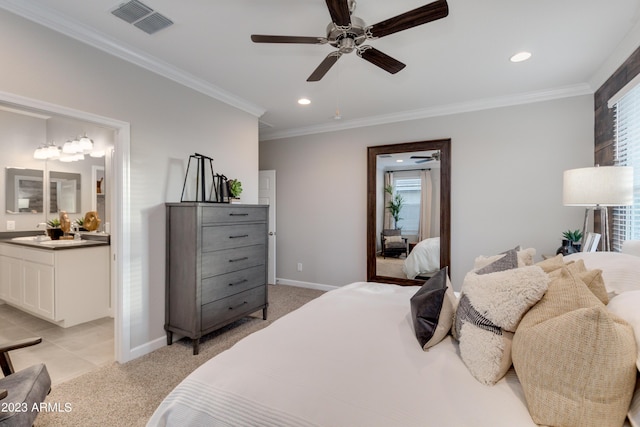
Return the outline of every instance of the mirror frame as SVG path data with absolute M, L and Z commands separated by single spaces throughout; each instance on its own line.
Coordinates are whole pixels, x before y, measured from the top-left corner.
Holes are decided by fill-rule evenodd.
M 389 283 L 401 285 L 421 285 L 425 282 L 421 280 L 406 279 L 377 275 L 376 266 L 376 212 L 377 156 L 383 154 L 393 154 L 420 151 L 440 150 L 441 154 L 440 160 L 441 164 L 440 211 L 440 267 L 450 266 L 450 228 L 451 180 L 451 139 L 445 139 L 435 140 L 373 146 L 368 147 L 367 186 L 367 281 Z

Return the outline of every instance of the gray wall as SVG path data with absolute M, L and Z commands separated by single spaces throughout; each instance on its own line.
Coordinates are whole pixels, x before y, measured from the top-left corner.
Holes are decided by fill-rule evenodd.
M 131 206 L 131 271 L 127 272 L 131 280 L 130 307 L 124 307 L 129 312 L 131 325 L 129 347 L 138 355 L 164 344 L 164 244 L 165 224 L 164 201 L 179 201 L 188 156 L 196 151 L 213 156 L 215 170 L 243 182 L 243 202 L 257 203 L 258 185 L 258 121 L 256 117 L 105 53 L 4 11 L 0 11 L 0 50 L 3 56 L 0 72 L 0 91 L 6 92 L 131 123 Z M 0 141 L 3 150 L 6 143 Z
M 593 165 L 593 96 L 581 96 L 556 100 L 308 136 L 260 142 L 260 168 L 277 170 L 277 276 L 282 282 L 339 286 L 366 279 L 366 146 L 444 138 L 452 139 L 452 283 L 459 290 L 465 274 L 471 267 L 476 256 L 494 254 L 519 244 L 538 249 L 538 260 L 542 254 L 553 254 L 560 245 L 562 231 L 581 228 L 584 209 L 562 206 L 562 172 L 567 169 Z M 296 270 L 298 262 L 304 264 L 302 273 Z

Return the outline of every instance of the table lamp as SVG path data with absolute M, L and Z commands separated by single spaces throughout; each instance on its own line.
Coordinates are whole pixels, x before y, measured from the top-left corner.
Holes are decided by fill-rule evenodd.
M 573 169 L 565 171 L 563 177 L 563 205 L 568 206 L 586 206 L 585 212 L 582 243 L 583 243 L 586 235 L 589 210 L 600 211 L 602 228 L 603 250 L 610 251 L 610 242 L 608 216 L 608 206 L 627 206 L 633 204 L 633 168 L 629 166 L 601 166 Z

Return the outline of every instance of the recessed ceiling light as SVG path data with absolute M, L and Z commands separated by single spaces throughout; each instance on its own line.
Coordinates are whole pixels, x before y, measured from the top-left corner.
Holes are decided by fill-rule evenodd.
M 401 163 L 404 161 L 401 159 L 397 159 L 396 162 Z
M 309 99 L 305 98 L 300 98 L 298 101 L 299 104 L 302 105 L 308 105 L 312 102 Z
M 510 61 L 515 63 L 520 62 L 527 60 L 531 57 L 531 53 L 529 52 L 524 51 L 522 52 L 517 53 L 510 58 Z

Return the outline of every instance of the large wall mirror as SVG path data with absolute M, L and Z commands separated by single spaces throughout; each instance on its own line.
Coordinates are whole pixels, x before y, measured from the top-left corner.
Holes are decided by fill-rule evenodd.
M 367 256 L 367 280 L 404 285 L 420 285 L 443 266 L 450 266 L 450 184 L 451 168 L 450 139 L 385 145 L 368 147 Z
M 15 168 L 7 167 L 5 181 L 5 193 L 6 213 L 10 214 L 27 213 L 42 213 L 44 204 L 43 179 L 43 171 L 39 170 L 23 168 Z

